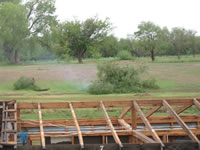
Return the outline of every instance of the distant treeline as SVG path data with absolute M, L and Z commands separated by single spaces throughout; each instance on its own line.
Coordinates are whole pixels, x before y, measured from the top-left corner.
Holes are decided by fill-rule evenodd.
M 161 27 L 151 22 L 141 22 L 138 26 L 137 32 L 131 34 L 124 38 L 119 39 L 110 33 L 111 33 L 113 27 L 112 24 L 108 18 L 101 20 L 97 16 L 81 21 L 75 18 L 72 20 L 67 20 L 63 22 L 58 21 L 55 12 L 55 0 L 28 0 L 24 3 L 19 0 L 0 0 L 0 61 L 18 64 L 20 61 L 41 60 L 50 60 L 55 59 L 68 60 L 76 58 L 81 64 L 84 58 L 116 57 L 121 51 L 128 51 L 134 57 L 150 56 L 153 62 L 156 59 L 155 56 L 168 55 L 175 55 L 179 60 L 182 55 L 195 55 L 200 53 L 200 36 L 197 35 L 197 31 L 187 29 L 179 27 L 175 27 L 170 30 L 166 27 L 161 28 Z

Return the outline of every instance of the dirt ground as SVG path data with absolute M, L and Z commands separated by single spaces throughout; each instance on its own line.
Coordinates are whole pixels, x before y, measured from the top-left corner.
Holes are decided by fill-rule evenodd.
M 84 81 L 89 82 L 89 81 L 97 79 L 96 73 L 97 73 L 96 65 L 80 64 L 68 64 L 64 65 L 60 64 L 56 64 L 51 65 L 34 65 L 26 66 L 10 67 L 12 68 L 8 67 L 3 69 L 0 68 L 0 82 L 15 81 L 20 77 L 23 76 L 29 77 L 33 77 L 37 80 L 54 80 L 79 81 Z
M 36 80 L 45 80 L 49 81 L 53 80 L 55 81 L 59 80 L 64 81 L 72 81 L 88 83 L 92 81 L 97 79 L 97 69 L 95 63 L 86 63 L 84 64 L 52 64 L 36 65 L 16 66 L 12 66 L 0 67 L 0 82 L 7 82 L 12 81 L 10 82 L 16 81 L 19 77 L 23 76 L 32 77 Z M 152 77 L 161 82 L 164 82 L 161 84 L 167 84 L 171 83 L 173 87 L 173 84 L 180 86 L 178 87 L 186 87 L 187 90 L 191 88 L 188 86 L 192 86 L 191 91 L 200 90 L 200 62 L 195 62 L 193 63 L 151 63 L 143 64 L 148 67 L 147 76 Z M 137 66 L 142 64 L 131 62 L 119 62 L 122 64 L 129 64 Z M 181 88 L 182 90 L 186 88 Z

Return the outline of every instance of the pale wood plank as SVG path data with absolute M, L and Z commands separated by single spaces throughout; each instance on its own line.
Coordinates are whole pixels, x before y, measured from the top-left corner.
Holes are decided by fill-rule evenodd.
M 133 137 L 134 136 L 139 139 L 145 143 L 157 143 L 155 141 L 148 137 L 138 131 L 134 130 L 133 131 L 132 128 L 128 123 L 124 122 L 126 121 L 122 119 L 118 119 L 119 124 L 127 130 L 132 130 L 133 133 Z
M 140 108 L 136 101 L 133 102 L 133 103 L 135 107 L 135 108 L 137 111 L 140 117 L 143 121 L 146 127 L 149 131 L 156 142 L 160 143 L 162 146 L 163 148 L 164 146 L 164 144 L 163 143 L 155 131 L 152 127 L 150 123 L 149 122 Z
M 77 130 L 79 141 L 81 147 L 83 150 L 84 146 L 83 137 L 81 132 L 80 127 L 78 123 L 77 118 L 72 105 L 70 101 L 69 104 L 70 109 L 73 119 L 75 125 Z
M 42 148 L 45 149 L 46 149 L 45 140 L 44 133 L 43 122 L 42 117 L 41 106 L 39 102 L 38 104 L 38 112 L 40 127 L 40 132 L 41 140 Z
M 198 139 L 187 126 L 183 121 L 172 108 L 165 99 L 164 101 L 163 99 L 163 105 L 170 113 L 175 119 L 183 129 L 193 141 L 199 143 L 200 145 L 200 141 Z
M 106 109 L 102 101 L 101 100 L 100 105 L 104 113 L 104 116 L 106 120 L 108 125 L 111 130 L 113 137 L 116 143 L 119 144 L 119 145 L 122 149 L 123 146 L 116 132 L 110 119 L 108 114 L 107 113 Z
M 195 98 L 194 97 L 193 102 L 198 109 L 200 110 L 200 105 L 199 101 Z

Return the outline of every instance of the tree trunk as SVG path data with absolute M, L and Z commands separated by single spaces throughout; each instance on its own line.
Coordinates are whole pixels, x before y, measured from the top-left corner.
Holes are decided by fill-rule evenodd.
M 151 57 L 152 61 L 155 61 L 155 57 L 154 50 L 151 50 Z
M 3 47 L 5 56 L 6 56 L 9 62 L 14 64 L 15 62 L 15 60 L 13 56 L 13 49 L 9 47 L 7 43 L 4 43 Z
M 79 54 L 78 59 L 79 63 L 82 64 L 83 63 L 82 59 L 82 56 L 80 55 Z
M 178 50 L 177 55 L 177 56 L 180 61 L 181 56 L 180 58 L 180 52 Z
M 193 54 L 193 58 L 195 58 L 196 52 L 193 48 L 192 52 Z
M 20 60 L 19 53 L 18 49 L 17 49 L 14 54 L 15 64 L 19 64 Z

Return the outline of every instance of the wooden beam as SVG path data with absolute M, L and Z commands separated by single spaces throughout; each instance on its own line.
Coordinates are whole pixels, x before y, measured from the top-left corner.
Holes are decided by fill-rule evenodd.
M 107 113 L 106 109 L 102 101 L 101 100 L 100 105 L 104 113 L 105 120 L 106 120 L 109 127 L 112 133 L 114 139 L 117 144 L 119 144 L 119 145 L 122 149 L 123 146 L 116 132 L 110 119 L 108 114 Z
M 175 119 L 183 129 L 193 141 L 198 143 L 199 145 L 200 143 L 200 141 L 198 139 L 187 126 L 183 121 L 172 108 L 167 102 L 166 100 L 163 100 L 163 104 L 164 106 L 170 113 Z
M 42 148 L 45 149 L 46 149 L 45 140 L 44 133 L 43 124 L 42 115 L 40 103 L 38 103 L 38 112 L 40 127 L 40 133 Z
M 149 111 L 145 116 L 146 116 L 146 118 L 150 117 L 150 116 L 162 107 L 162 105 L 157 105 L 159 106 L 156 106 Z
M 193 102 L 198 109 L 200 110 L 200 105 L 199 101 L 195 98 L 194 97 Z
M 79 141 L 81 148 L 84 149 L 84 145 L 83 138 L 80 128 L 79 123 L 78 125 L 77 117 L 76 116 L 72 105 L 70 101 L 69 104 L 69 106 L 72 114 L 73 120 L 77 130 Z
M 137 119 L 136 110 L 132 102 L 131 107 L 131 125 L 133 130 L 136 130 L 137 126 Z M 134 136 L 132 136 L 132 142 L 130 143 L 135 144 L 136 142 L 136 140 Z
M 69 107 L 68 103 L 62 102 L 56 102 L 52 103 L 40 103 L 42 109 L 56 109 L 69 108 Z M 132 105 L 132 101 L 130 100 L 128 101 L 108 101 L 104 102 L 104 106 L 107 107 L 128 107 Z M 73 108 L 98 108 L 99 106 L 99 102 L 72 102 Z M 166 101 L 171 105 L 176 106 L 182 106 L 186 105 L 193 104 L 193 99 L 170 99 Z M 162 105 L 162 100 L 160 99 L 161 100 L 157 99 L 159 100 L 141 100 L 137 101 L 137 102 L 139 106 L 149 106 Z M 37 109 L 37 103 L 18 103 L 17 106 L 18 109 Z
M 140 108 L 136 101 L 133 101 L 134 106 L 138 113 L 140 117 L 143 121 L 145 125 L 149 131 L 156 142 L 160 143 L 163 148 L 164 146 L 164 144 L 163 143 L 155 131 L 152 127 L 150 123 L 149 122 Z
M 157 143 L 155 141 L 141 133 L 135 130 L 133 130 L 132 129 L 132 128 L 129 124 L 125 122 L 126 121 L 122 119 L 118 119 L 119 124 L 127 130 L 131 130 L 133 131 L 131 132 L 133 132 L 133 136 L 134 136 L 139 139 L 145 143 Z
M 128 107 L 121 113 L 119 117 L 120 119 L 124 117 L 131 109 L 133 107 L 129 106 L 131 107 Z
M 182 113 L 184 111 L 192 106 L 194 104 L 188 104 L 190 105 L 186 105 L 181 108 L 175 112 L 178 114 Z

